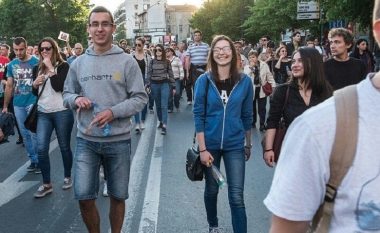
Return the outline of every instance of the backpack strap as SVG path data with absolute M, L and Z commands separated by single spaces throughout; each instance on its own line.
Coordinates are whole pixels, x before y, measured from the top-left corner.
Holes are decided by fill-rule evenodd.
M 318 233 L 326 233 L 329 231 L 330 223 L 334 208 L 334 202 L 337 195 L 338 188 L 349 169 L 352 165 L 356 153 L 358 134 L 358 97 L 356 87 L 356 85 L 352 85 L 337 91 L 334 94 L 336 113 L 336 129 L 334 142 L 330 158 L 330 177 L 326 186 L 326 190 L 324 203 L 319 208 L 312 222 L 312 231 Z

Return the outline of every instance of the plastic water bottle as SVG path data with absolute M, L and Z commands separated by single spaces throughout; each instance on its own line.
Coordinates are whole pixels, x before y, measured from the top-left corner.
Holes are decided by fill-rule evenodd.
M 102 132 L 103 136 L 107 136 L 111 135 L 111 128 L 112 128 L 110 124 L 108 122 L 107 125 L 106 123 L 102 129 Z M 93 113 L 94 118 L 99 111 L 100 113 L 100 110 L 98 104 L 95 102 L 93 102 L 92 105 L 94 111 L 93 112 Z
M 103 136 L 109 136 L 111 133 L 111 126 L 108 122 L 103 128 Z
M 220 188 L 222 188 L 227 185 L 227 184 L 226 180 L 224 176 L 217 167 L 213 164 L 212 164 L 211 168 L 212 174 L 215 180 L 216 180 L 219 187 Z

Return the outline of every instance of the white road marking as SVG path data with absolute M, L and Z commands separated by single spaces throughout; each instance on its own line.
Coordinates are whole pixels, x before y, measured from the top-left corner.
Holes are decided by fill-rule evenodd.
M 141 218 L 138 232 L 141 233 L 155 233 L 157 230 L 158 213 L 160 193 L 161 175 L 162 156 L 163 150 L 163 137 L 157 129 L 156 133 L 153 152 L 151 160 L 149 174 L 148 179 L 143 206 L 142 214 Z
M 129 197 L 126 203 L 126 211 L 123 224 L 122 231 L 124 233 L 128 233 L 132 232 L 132 222 L 127 220 L 133 220 L 134 213 L 136 214 L 135 210 L 138 198 L 141 191 L 141 183 L 144 178 L 143 175 L 144 167 L 149 157 L 149 145 L 153 138 L 156 126 L 155 125 L 155 117 L 152 115 L 148 115 L 145 124 L 145 129 L 142 131 L 141 136 L 132 161 L 130 174 L 129 191 Z M 111 229 L 107 230 L 110 233 Z
M 28 161 L 23 165 L 17 169 L 17 170 L 1 183 L 0 184 L 0 207 L 17 197 L 32 187 L 40 182 L 41 181 L 20 181 L 27 173 L 27 172 L 26 168 L 29 166 L 30 162 Z M 53 151 L 58 147 L 58 145 L 57 138 L 50 143 L 50 147 L 49 154 Z

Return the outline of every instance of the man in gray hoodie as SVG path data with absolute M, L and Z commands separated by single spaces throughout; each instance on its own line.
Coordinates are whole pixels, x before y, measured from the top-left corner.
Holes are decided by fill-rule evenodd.
M 128 197 L 128 188 L 131 159 L 131 138 L 130 131 L 132 127 L 130 118 L 143 109 L 149 98 L 145 91 L 141 72 L 137 63 L 133 57 L 124 53 L 122 49 L 117 46 L 112 45 L 112 34 L 116 28 L 111 12 L 103 7 L 94 7 L 89 16 L 87 30 L 93 41 L 93 45 L 86 50 L 85 54 L 77 58 L 71 65 L 65 84 L 63 93 L 64 105 L 76 111 L 78 128 L 74 168 L 74 188 L 75 198 L 78 199 L 83 220 L 89 232 L 94 233 L 100 232 L 100 220 L 95 201 L 98 195 L 99 177 L 99 167 L 102 162 L 107 178 L 108 193 L 110 197 L 110 223 L 112 232 L 120 232 L 123 224 L 125 209 L 125 201 Z

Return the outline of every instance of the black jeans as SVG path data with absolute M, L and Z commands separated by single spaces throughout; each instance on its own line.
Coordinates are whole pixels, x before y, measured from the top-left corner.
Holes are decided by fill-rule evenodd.
M 266 97 L 262 98 L 259 98 L 260 88 L 262 87 L 256 87 L 255 90 L 255 97 L 253 101 L 253 125 L 255 125 L 257 120 L 257 116 L 256 103 L 257 103 L 258 114 L 260 119 L 260 126 L 264 126 L 266 118 L 266 107 L 267 99 Z

